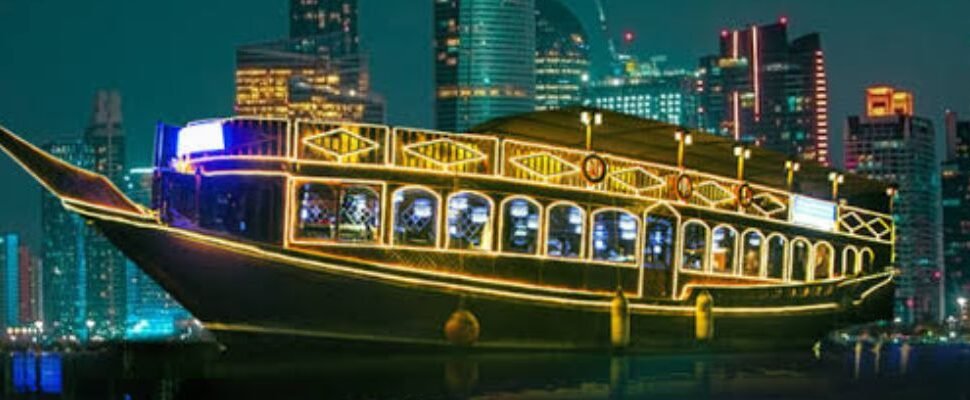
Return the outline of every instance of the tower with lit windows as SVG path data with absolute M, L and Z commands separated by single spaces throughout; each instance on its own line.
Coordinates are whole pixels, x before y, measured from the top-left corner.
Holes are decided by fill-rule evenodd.
M 558 0 L 535 0 L 536 14 L 536 86 L 535 91 L 536 101 L 535 110 L 551 110 L 581 103 L 582 90 L 589 77 L 589 48 L 588 37 L 580 22 L 570 10 Z
M 707 114 L 714 119 L 711 130 L 722 135 L 808 160 L 830 165 L 827 80 L 820 34 L 814 32 L 789 41 L 787 17 L 775 23 L 721 31 L 719 39 L 719 51 L 717 55 L 702 58 L 700 68 L 703 72 L 704 97 L 701 102 Z
M 896 224 L 896 267 L 903 273 L 897 278 L 896 315 L 906 322 L 939 321 L 943 316 L 943 297 L 944 271 L 942 251 L 942 228 L 939 166 L 934 128 L 931 120 L 914 115 L 912 94 L 886 86 L 877 86 L 867 89 L 865 115 L 848 117 L 845 134 L 845 166 L 848 170 L 869 178 L 896 184 L 899 188 L 893 202 L 893 212 Z
M 478 124 L 494 118 L 533 111 L 535 107 L 536 69 L 536 21 L 534 0 L 434 0 L 435 108 L 437 129 L 462 132 Z
M 359 44 L 358 25 L 358 9 L 357 0 L 290 0 L 290 38 L 301 38 L 325 35 L 339 34 L 338 46 L 344 52 L 351 52 L 356 51 Z
M 945 118 L 947 139 L 945 160 L 942 165 L 942 196 L 944 256 L 946 271 L 946 288 L 947 294 L 946 307 L 949 315 L 957 315 L 959 310 L 957 299 L 970 297 L 970 120 L 960 120 L 956 112 L 948 111 Z

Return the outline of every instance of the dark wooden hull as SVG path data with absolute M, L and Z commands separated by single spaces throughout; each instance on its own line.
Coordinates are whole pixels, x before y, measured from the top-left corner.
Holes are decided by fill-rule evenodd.
M 296 339 L 324 344 L 370 348 L 400 347 L 449 348 L 443 333 L 444 324 L 462 300 L 481 323 L 481 334 L 475 349 L 601 349 L 609 347 L 610 327 L 609 298 L 601 299 L 593 306 L 570 304 L 589 300 L 581 297 L 515 290 L 508 291 L 522 296 L 507 296 L 505 291 L 464 290 L 483 288 L 471 284 L 457 285 L 445 280 L 424 277 L 414 282 L 355 274 L 357 266 L 337 264 L 321 260 L 312 265 L 281 249 L 242 245 L 185 231 L 173 230 L 151 224 L 132 224 L 119 220 L 95 220 L 110 239 L 205 324 L 222 341 L 231 345 L 239 338 L 265 338 L 274 343 Z M 892 284 L 875 278 L 835 288 L 826 298 L 843 298 L 844 307 L 822 310 L 748 314 L 715 312 L 715 347 L 771 348 L 808 345 L 839 325 L 889 318 L 891 311 Z M 631 343 L 634 348 L 666 349 L 695 347 L 693 300 L 641 303 L 634 299 L 631 311 Z M 726 304 L 743 302 L 745 290 L 733 289 L 721 293 L 712 288 L 715 298 Z M 879 282 L 884 283 L 853 305 L 846 293 L 861 293 Z

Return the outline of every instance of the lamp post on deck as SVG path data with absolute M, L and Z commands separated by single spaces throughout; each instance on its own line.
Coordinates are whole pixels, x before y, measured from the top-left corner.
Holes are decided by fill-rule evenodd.
M 692 134 L 688 132 L 676 131 L 675 134 L 675 139 L 678 143 L 677 162 L 678 168 L 682 170 L 684 167 L 684 159 L 685 147 L 692 145 Z
M 786 177 L 786 182 L 788 190 L 791 191 L 793 190 L 794 174 L 800 170 L 800 164 L 798 161 L 790 160 L 785 161 Z

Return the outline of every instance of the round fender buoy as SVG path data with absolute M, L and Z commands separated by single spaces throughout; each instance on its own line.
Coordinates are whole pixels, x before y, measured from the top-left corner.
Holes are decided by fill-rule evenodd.
M 444 333 L 447 340 L 451 343 L 458 346 L 469 346 L 477 342 L 480 332 L 480 324 L 476 316 L 466 309 L 459 309 L 453 312 L 444 325 Z

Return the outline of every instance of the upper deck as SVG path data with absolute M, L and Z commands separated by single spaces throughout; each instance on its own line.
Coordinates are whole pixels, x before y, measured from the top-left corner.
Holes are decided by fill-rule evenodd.
M 317 165 L 348 170 L 375 169 L 420 174 L 474 178 L 529 186 L 636 199 L 670 201 L 682 206 L 747 218 L 787 223 L 826 233 L 836 233 L 888 244 L 893 233 L 890 215 L 871 209 L 881 204 L 884 188 L 871 181 L 850 177 L 842 186 L 839 203 L 821 199 L 820 194 L 833 185 L 826 180 L 829 170 L 805 164 L 795 175 L 795 191 L 783 189 L 786 174 L 784 156 L 754 148 L 752 158 L 747 160 L 742 179 L 727 176 L 738 166 L 729 140 L 693 132 L 693 146 L 685 147 L 685 165 L 682 169 L 672 162 L 677 152 L 676 132 L 685 132 L 683 128 L 610 113 L 604 126 L 594 129 L 592 152 L 583 149 L 584 133 L 577 117 L 571 126 L 559 119 L 547 119 L 557 112 L 531 114 L 490 123 L 476 130 L 490 133 L 462 134 L 380 125 L 239 117 L 195 123 L 183 128 L 162 126 L 159 131 L 156 165 L 192 174 L 200 166 L 220 162 L 237 162 L 256 173 L 278 171 L 281 164 L 292 167 Z M 593 152 L 603 160 L 606 172 L 602 181 L 593 184 L 583 171 L 583 161 Z M 854 202 L 865 203 L 869 208 L 860 207 Z

